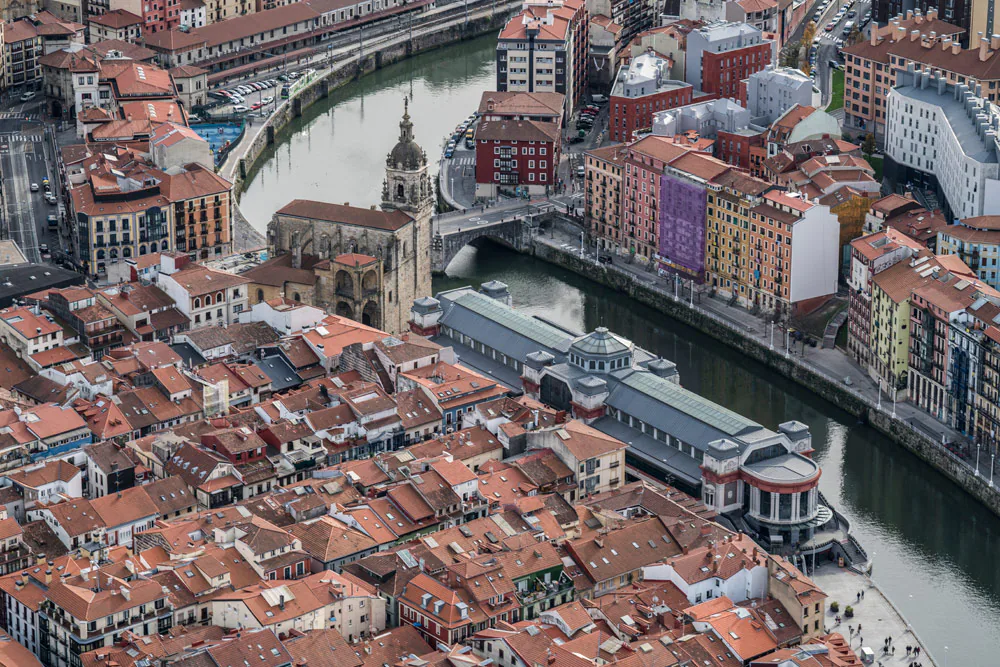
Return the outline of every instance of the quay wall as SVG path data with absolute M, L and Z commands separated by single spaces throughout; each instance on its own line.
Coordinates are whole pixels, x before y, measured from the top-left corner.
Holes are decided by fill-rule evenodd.
M 1000 516 L 1000 496 L 987 480 L 912 426 L 873 406 L 838 380 L 809 367 L 760 341 L 745 335 L 706 312 L 689 306 L 685 300 L 677 300 L 635 279 L 629 274 L 604 267 L 599 268 L 576 254 L 534 239 L 528 252 L 537 258 L 573 272 L 622 293 L 639 302 L 690 326 L 755 360 L 817 394 L 841 409 L 862 420 L 933 467 L 996 514 Z
M 411 39 L 368 47 L 359 61 L 355 56 L 332 68 L 314 82 L 278 107 L 274 113 L 254 129 L 246 143 L 239 148 L 223 168 L 223 175 L 233 182 L 233 191 L 238 201 L 261 155 L 278 140 L 278 134 L 298 118 L 311 106 L 327 98 L 332 91 L 375 71 L 415 55 L 500 30 L 510 15 L 508 4 L 497 4 L 495 14 L 475 17 L 471 10 L 467 23 L 443 24 L 432 32 L 414 35 Z

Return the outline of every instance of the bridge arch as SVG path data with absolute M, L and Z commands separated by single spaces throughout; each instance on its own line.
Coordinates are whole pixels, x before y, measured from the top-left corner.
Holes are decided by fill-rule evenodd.
M 443 273 L 461 250 L 466 246 L 487 240 L 519 251 L 529 246 L 531 222 L 516 218 L 499 222 L 489 222 L 477 224 L 478 220 L 467 219 L 460 221 L 447 221 L 443 217 L 436 228 L 442 230 L 432 238 L 432 272 Z

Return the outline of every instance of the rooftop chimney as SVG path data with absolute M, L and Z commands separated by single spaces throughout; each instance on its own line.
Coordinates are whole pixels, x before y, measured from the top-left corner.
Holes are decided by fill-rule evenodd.
M 980 37 L 980 41 L 979 58 L 980 61 L 985 61 L 989 58 L 991 54 L 990 49 L 990 41 L 983 37 Z
M 910 41 L 917 41 L 920 37 L 921 34 L 919 30 L 914 29 L 910 31 Z

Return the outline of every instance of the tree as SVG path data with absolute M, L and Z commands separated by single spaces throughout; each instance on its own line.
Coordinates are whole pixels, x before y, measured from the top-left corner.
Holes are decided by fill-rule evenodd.
M 801 42 L 807 53 L 815 37 L 817 27 L 815 21 L 811 21 L 805 26 Z M 811 62 L 806 54 L 803 58 L 803 64 L 801 68 L 806 75 L 810 74 L 811 68 Z
M 781 64 L 784 66 L 796 68 L 798 65 L 801 43 L 800 42 L 796 42 L 787 45 L 781 54 Z
M 875 152 L 876 148 L 876 141 L 874 136 L 872 133 L 868 133 L 865 137 L 862 144 L 862 152 L 869 157 Z

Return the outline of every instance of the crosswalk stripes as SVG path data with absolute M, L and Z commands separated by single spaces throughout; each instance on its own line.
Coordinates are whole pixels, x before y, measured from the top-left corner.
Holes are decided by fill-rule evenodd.
M 451 162 L 453 166 L 470 166 L 474 165 L 475 159 L 471 157 L 466 157 L 452 158 Z
M 0 119 L 15 119 L 34 120 L 38 120 L 38 114 L 26 114 L 10 111 L 6 111 L 4 112 L 0 112 Z
M 35 143 L 40 142 L 44 139 L 39 135 L 31 135 L 11 134 L 9 135 L 0 135 L 0 141 L 7 142 Z

